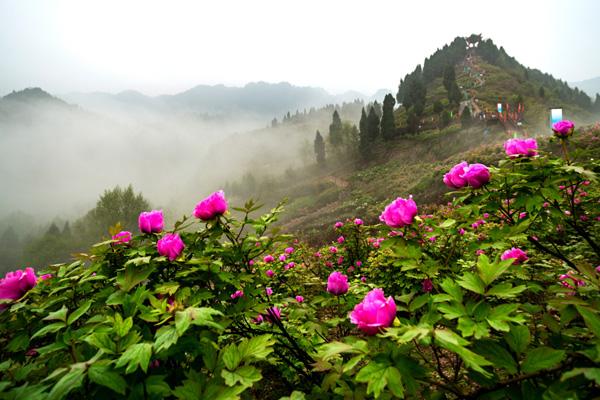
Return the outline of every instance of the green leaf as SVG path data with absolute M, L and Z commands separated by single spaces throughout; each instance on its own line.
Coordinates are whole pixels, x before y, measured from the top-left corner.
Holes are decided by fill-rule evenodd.
M 65 322 L 68 310 L 66 306 L 64 305 L 58 310 L 50 313 L 42 320 L 46 321 L 55 320 L 59 320 Z
M 488 295 L 492 295 L 501 298 L 512 298 L 519 294 L 528 288 L 526 285 L 521 285 L 514 287 L 509 283 L 501 283 L 496 285 L 489 289 L 486 293 Z
M 462 303 L 463 298 L 462 291 L 459 286 L 453 279 L 447 278 L 441 283 L 441 285 L 442 289 L 451 296 L 455 300 L 460 303 Z
M 558 350 L 547 347 L 539 347 L 528 352 L 525 359 L 522 364 L 521 369 L 523 373 L 532 373 L 543 369 L 547 369 L 555 366 L 561 362 L 565 357 L 567 353 L 563 350 Z
M 387 384 L 388 388 L 395 396 L 400 398 L 404 398 L 404 388 L 402 382 L 402 377 L 398 369 L 394 367 L 390 367 L 386 369 Z
M 263 378 L 259 370 L 253 366 L 249 366 L 247 365 L 237 369 L 232 372 L 225 369 L 221 370 L 221 375 L 224 379 L 227 386 L 233 386 L 239 383 L 246 387 L 250 387 L 256 382 L 260 381 Z
M 152 344 L 148 343 L 139 343 L 131 346 L 125 351 L 117 361 L 116 368 L 120 368 L 127 365 L 125 373 L 128 374 L 137 370 L 138 365 L 146 373 L 152 352 Z
M 60 330 L 61 329 L 66 327 L 66 324 L 63 322 L 57 322 L 50 324 L 43 327 L 34 334 L 31 338 L 32 339 L 36 338 L 37 337 L 41 337 L 49 333 L 54 333 Z
M 114 330 L 118 337 L 123 337 L 129 332 L 133 325 L 133 321 L 132 317 L 129 317 L 124 320 L 122 318 L 120 314 L 116 313 L 114 316 Z
M 139 266 L 143 264 L 147 264 L 150 260 L 150 256 L 145 257 L 139 257 L 139 258 L 130 260 L 126 263 L 124 271 L 117 274 L 116 281 L 122 291 L 129 292 L 134 287 L 146 279 L 154 271 L 154 267 L 151 265 L 147 265 Z
M 462 287 L 466 289 L 482 295 L 485 293 L 485 286 L 481 279 L 477 276 L 470 272 L 466 272 L 462 277 L 457 280 L 457 283 Z
M 332 358 L 336 355 L 343 353 L 358 353 L 358 351 L 354 349 L 354 347 L 348 344 L 336 341 L 327 343 L 319 347 L 318 354 L 319 357 L 326 361 Z
M 6 350 L 13 353 L 22 351 L 27 349 L 29 345 L 30 339 L 29 341 L 29 336 L 25 331 L 16 335 L 6 346 Z
M 387 369 L 390 367 L 389 364 L 380 363 L 375 361 L 372 361 L 360 370 L 355 377 L 356 382 L 368 383 L 367 390 L 367 394 L 374 394 L 374 398 L 378 398 L 387 384 Z
M 84 314 L 87 312 L 91 305 L 93 301 L 92 298 L 84 303 L 68 316 L 67 324 L 70 326 L 71 325 Z
M 239 365 L 242 360 L 242 356 L 239 351 L 237 346 L 235 344 L 231 344 L 226 346 L 222 354 L 222 358 L 225 365 L 227 369 L 231 370 L 235 370 Z
M 430 297 L 429 294 L 424 294 L 417 297 L 411 302 L 409 307 L 409 311 L 413 312 L 418 309 L 424 305 L 428 303 Z
M 514 261 L 513 259 L 507 260 L 499 261 L 491 263 L 486 255 L 483 254 L 478 257 L 477 267 L 479 275 L 485 286 L 489 285 L 508 269 Z
M 444 318 L 451 320 L 467 315 L 463 305 L 454 302 L 451 304 L 441 304 L 437 306 L 438 310 L 444 314 Z
M 487 377 L 491 377 L 493 375 L 481 367 L 493 365 L 483 357 L 473 352 L 465 347 L 469 342 L 450 330 L 446 329 L 435 329 L 435 341 L 441 346 L 449 350 L 458 354 L 462 358 L 465 363 L 465 365 Z
M 93 364 L 88 371 L 88 376 L 92 382 L 106 387 L 121 395 L 125 395 L 127 384 L 124 378 L 119 374 L 115 372 L 110 366 Z
M 92 335 L 85 337 L 84 341 L 108 354 L 116 354 L 116 345 L 109 336 L 108 334 L 104 333 L 93 333 Z
M 263 360 L 274 351 L 272 347 L 275 342 L 276 341 L 272 339 L 272 335 L 268 334 L 254 337 L 250 339 L 245 339 L 240 343 L 238 347 L 241 357 L 243 361 Z
M 286 397 L 281 397 L 280 400 L 306 400 L 305 394 L 303 392 L 297 391 L 296 390 L 292 392 L 289 397 L 285 396 Z
M 495 342 L 490 340 L 483 340 L 475 343 L 474 347 L 474 351 L 481 355 L 493 363 L 494 367 L 504 369 L 510 374 L 517 374 L 517 364 L 511 354 L 506 349 Z
M 184 329 L 183 328 L 188 322 L 184 320 L 188 319 L 190 324 L 200 326 L 206 326 L 215 328 L 218 330 L 224 330 L 223 326 L 214 321 L 213 316 L 219 316 L 223 315 L 220 311 L 207 307 L 190 307 L 182 311 L 183 313 L 187 313 L 188 315 L 184 317 L 181 317 L 179 330 L 183 332 L 188 328 Z
M 147 391 L 151 398 L 163 398 L 171 396 L 171 389 L 167 382 L 165 382 L 165 375 L 151 375 L 146 378 L 145 382 L 145 386 Z
M 457 221 L 453 219 L 446 219 L 446 220 L 442 222 L 439 226 L 439 228 L 445 229 L 451 227 L 456 224 Z
M 567 379 L 583 374 L 588 380 L 595 381 L 596 385 L 600 385 L 600 368 L 577 368 L 563 374 L 561 377 L 561 382 Z
M 85 371 L 83 368 L 73 368 L 58 381 L 54 386 L 48 395 L 47 400 L 57 400 L 65 398 L 69 392 L 81 386 L 83 382 Z
M 507 322 L 513 322 L 520 323 L 524 321 L 524 317 L 519 314 L 511 316 L 510 314 L 517 310 L 520 304 L 512 304 L 503 304 L 493 308 L 486 319 L 490 326 L 495 329 L 501 331 L 507 332 L 510 330 L 510 326 Z
M 167 295 L 174 295 L 175 293 L 178 289 L 180 285 L 179 283 L 175 282 L 166 282 L 155 288 L 155 292 L 160 294 Z
M 518 325 L 514 325 L 510 327 L 510 332 L 505 335 L 504 339 L 510 347 L 515 353 L 523 353 L 529 345 L 531 339 L 530 334 L 529 328 L 526 326 Z
M 176 329 L 174 325 L 168 325 L 162 327 L 157 331 L 155 335 L 155 339 L 154 348 L 156 353 L 167 349 L 178 342 L 179 336 Z
M 600 338 L 600 318 L 593 311 L 588 308 L 581 306 L 576 306 L 576 308 L 579 313 L 583 318 L 586 325 L 594 334 L 598 338 Z

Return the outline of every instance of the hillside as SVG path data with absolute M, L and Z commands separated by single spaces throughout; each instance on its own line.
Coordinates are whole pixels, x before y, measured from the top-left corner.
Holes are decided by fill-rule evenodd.
M 595 96 L 600 95 L 600 76 L 593 78 L 576 82 L 572 82 L 569 84 L 573 87 L 577 87 L 589 95 L 590 97 L 595 98 Z
M 600 115 L 587 95 L 548 74 L 523 66 L 490 40 L 477 41 L 475 45 L 467 46 L 467 38 L 458 38 L 426 59 L 424 65 L 402 79 L 397 96 L 401 103 L 395 110 L 396 133 L 393 140 L 374 139 L 372 155 L 366 161 L 357 151 L 342 153 L 327 141 L 328 164 L 287 171 L 279 177 L 252 177 L 254 192 L 269 205 L 282 198 L 288 198 L 287 211 L 281 225 L 289 232 L 301 232 L 315 241 L 323 239 L 323 228 L 335 218 L 359 216 L 375 223 L 378 209 L 393 197 L 412 194 L 423 204 L 435 205 L 445 201 L 443 195 L 447 190 L 441 179 L 444 173 L 458 161 L 486 160 L 494 164 L 503 154 L 500 144 L 514 135 L 529 137 L 550 135 L 548 108 L 562 106 L 565 118 L 573 119 L 580 125 L 600 120 Z M 450 103 L 444 83 L 443 69 L 449 65 L 452 69 L 460 96 L 456 104 Z M 413 130 L 407 120 L 418 106 L 418 94 L 422 95 L 422 107 Z M 497 102 L 502 102 L 505 109 L 516 110 L 508 117 L 494 115 Z M 445 126 L 441 120 L 443 112 L 452 113 L 452 117 Z M 473 117 L 461 122 L 461 115 L 467 107 Z

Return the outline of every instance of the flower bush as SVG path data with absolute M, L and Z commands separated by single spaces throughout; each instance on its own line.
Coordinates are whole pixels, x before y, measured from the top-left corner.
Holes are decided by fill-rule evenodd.
M 333 241 L 315 248 L 270 228 L 283 208 L 279 206 L 263 216 L 254 216 L 259 206 L 250 201 L 243 206 L 229 209 L 224 193 L 217 192 L 198 204 L 195 211 L 164 233 L 162 211 L 140 215 L 140 235 L 119 235 L 97 245 L 71 263 L 46 267 L 43 281 L 31 270 L 11 272 L 0 282 L 0 373 L 0 399 L 111 398 L 243 399 L 482 398 L 541 399 L 594 397 L 600 386 L 600 275 L 598 161 L 590 160 L 583 164 L 552 156 L 538 149 L 537 157 L 509 155 L 496 166 L 460 163 L 443 178 L 454 200 L 430 213 L 418 214 L 418 199 L 398 197 L 384 209 L 378 225 L 369 225 L 357 217 L 330 225 Z M 557 138 L 566 149 L 565 137 Z

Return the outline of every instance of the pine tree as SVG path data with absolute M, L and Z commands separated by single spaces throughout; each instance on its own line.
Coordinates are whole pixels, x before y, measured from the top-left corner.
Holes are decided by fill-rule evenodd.
M 361 113 L 361 116 L 359 124 L 359 130 L 361 135 L 365 134 L 366 136 L 367 132 L 367 115 L 363 106 Z
M 316 135 L 314 141 L 314 151 L 316 156 L 316 160 L 319 165 L 323 165 L 325 162 L 325 144 L 322 136 L 318 130 L 317 129 Z
M 594 105 L 594 109 L 595 111 L 600 113 L 600 94 L 597 93 L 595 99 Z
M 539 97 L 544 98 L 545 96 L 545 91 L 544 86 L 540 86 L 540 89 L 539 87 L 538 93 Z
M 342 134 L 342 123 L 341 119 L 337 110 L 334 110 L 332 117 L 332 122 L 329 127 L 329 140 L 332 145 L 336 147 L 342 144 L 343 139 Z
M 390 140 L 395 136 L 396 130 L 394 116 L 394 110 L 395 102 L 394 97 L 390 94 L 386 94 L 383 104 L 381 122 L 381 133 L 384 140 Z
M 416 133 L 418 129 L 419 123 L 419 117 L 417 116 L 413 107 L 409 108 L 406 114 L 407 122 L 407 128 L 409 132 Z
M 433 105 L 433 109 L 434 113 L 438 114 L 443 110 L 443 106 L 441 102 L 442 101 L 436 100 Z
M 443 128 L 449 125 L 452 119 L 450 112 L 447 110 L 446 110 L 441 113 L 441 128 Z

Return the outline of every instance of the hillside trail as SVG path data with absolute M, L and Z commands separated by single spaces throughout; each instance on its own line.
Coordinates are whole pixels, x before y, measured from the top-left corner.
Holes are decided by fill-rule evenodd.
M 476 58 L 472 53 L 469 52 L 461 64 L 463 67 L 463 73 L 467 74 L 470 79 L 470 84 L 468 88 L 463 88 L 463 96 L 466 100 L 461 101 L 459 108 L 459 116 L 461 116 L 465 107 L 469 107 L 472 116 L 476 117 L 480 115 L 482 111 L 478 104 L 477 97 L 477 89 L 481 87 L 485 84 L 485 79 L 486 71 L 481 65 L 477 63 Z

